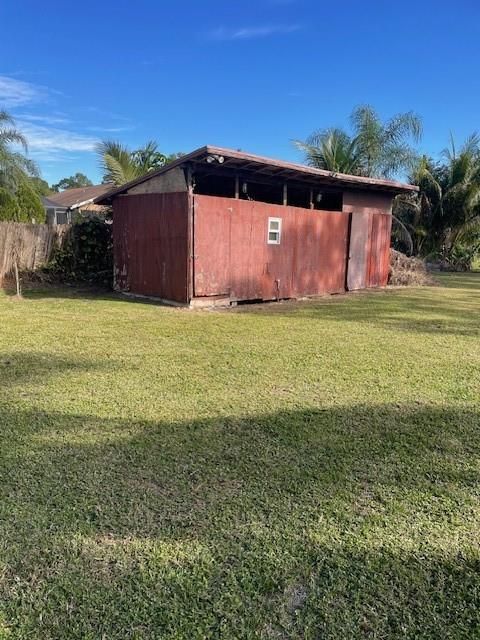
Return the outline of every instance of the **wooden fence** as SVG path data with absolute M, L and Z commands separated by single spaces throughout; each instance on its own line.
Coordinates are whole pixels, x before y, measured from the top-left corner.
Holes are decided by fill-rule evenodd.
M 34 270 L 47 263 L 55 247 L 61 245 L 71 225 L 63 225 L 51 226 L 43 224 L 29 224 L 9 222 L 0 222 L 0 281 L 13 270 L 16 260 L 19 270 Z

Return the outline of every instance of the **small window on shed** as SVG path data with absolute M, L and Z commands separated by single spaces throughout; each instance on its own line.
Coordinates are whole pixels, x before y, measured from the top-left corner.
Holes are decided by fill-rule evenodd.
M 274 244 L 279 245 L 281 240 L 281 231 L 282 219 L 280 218 L 268 217 L 268 235 L 267 244 Z

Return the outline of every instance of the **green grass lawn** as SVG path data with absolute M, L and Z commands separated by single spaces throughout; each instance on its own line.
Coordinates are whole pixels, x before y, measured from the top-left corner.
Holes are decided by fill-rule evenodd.
M 480 274 L 442 276 L 440 287 L 381 291 L 306 302 L 242 307 L 231 311 L 187 311 L 134 302 L 109 296 L 95 298 L 61 290 L 31 293 L 22 301 L 0 295 L 0 639 L 227 639 L 480 638 Z

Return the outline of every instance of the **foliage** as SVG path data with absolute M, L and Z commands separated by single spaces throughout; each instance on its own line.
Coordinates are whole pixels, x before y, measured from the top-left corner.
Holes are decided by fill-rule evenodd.
M 410 178 L 411 182 L 418 185 L 420 189 L 419 194 L 397 197 L 394 207 L 394 214 L 410 234 L 414 254 L 435 257 L 452 266 L 458 261 L 460 267 L 471 264 L 478 250 L 478 237 L 480 222 L 480 138 L 473 133 L 458 151 L 452 139 L 450 148 L 443 151 L 443 161 L 437 164 L 425 155 L 419 159 Z
M 83 173 L 78 172 L 71 176 L 63 178 L 57 183 L 52 185 L 52 191 L 57 192 L 67 189 L 85 187 L 92 186 L 93 184 L 91 180 Z
M 398 114 L 383 123 L 374 109 L 367 104 L 354 109 L 351 115 L 351 134 L 339 128 L 331 128 L 314 132 L 304 141 L 295 141 L 295 146 L 305 153 L 305 160 L 308 165 L 329 171 L 374 177 L 391 177 L 406 169 L 410 168 L 416 155 L 415 150 L 407 143 L 410 139 L 418 143 L 422 132 L 421 118 L 412 112 Z
M 0 187 L 0 221 L 16 221 L 18 218 L 18 203 L 16 198 L 11 193 L 11 192 L 3 187 Z
M 445 274 L 440 287 L 376 292 L 306 302 L 242 307 L 235 312 L 189 312 L 107 296 L 86 295 L 71 288 L 26 291 L 21 305 L 0 297 L 0 421 L 3 430 L 0 451 L 0 637 L 19 639 L 197 640 L 201 638 L 231 640 L 473 639 L 479 636 L 480 504 L 479 500 L 480 418 L 480 275 Z
M 29 222 L 34 218 L 39 222 L 45 220 L 45 213 L 38 194 L 36 190 L 43 181 L 39 179 L 36 165 L 21 153 L 12 150 L 11 145 L 20 145 L 25 151 L 27 147 L 27 142 L 24 136 L 15 127 L 15 123 L 12 117 L 5 111 L 0 111 L 0 219 L 24 222 Z
M 33 219 L 37 223 L 44 223 L 46 220 L 46 213 L 39 196 L 35 191 L 30 182 L 24 181 L 18 187 L 16 193 L 16 198 L 18 206 L 18 222 L 32 222 Z
M 45 269 L 49 273 L 61 281 L 74 282 L 83 282 L 111 287 L 113 275 L 112 232 L 112 226 L 97 216 L 80 217 L 73 225 L 68 237 L 61 247 L 55 251 L 52 259 Z
M 30 178 L 30 182 L 32 186 L 36 193 L 40 196 L 47 196 L 52 193 L 52 189 L 49 185 L 48 182 L 44 180 L 37 176 Z
M 0 110 L 0 187 L 6 189 L 14 194 L 19 184 L 29 177 L 38 175 L 38 170 L 34 162 L 21 153 L 12 150 L 11 145 L 20 145 L 26 152 L 27 148 L 27 141 L 21 132 L 16 129 L 14 119 L 6 111 Z
M 100 165 L 104 174 L 103 179 L 103 183 L 113 183 L 117 185 L 122 185 L 147 173 L 156 169 L 160 168 L 169 162 L 177 158 L 180 154 L 168 156 L 159 151 L 157 143 L 153 141 L 149 141 L 142 147 L 136 150 L 131 151 L 124 145 L 119 142 L 106 140 L 97 145 L 97 154 L 99 155 Z
M 307 164 L 314 167 L 335 172 L 357 175 L 363 175 L 363 169 L 362 160 L 358 152 L 355 140 L 350 137 L 346 132 L 338 128 L 332 128 L 319 131 L 310 135 L 305 142 L 297 141 L 295 143 L 298 148 L 305 152 L 305 159 Z

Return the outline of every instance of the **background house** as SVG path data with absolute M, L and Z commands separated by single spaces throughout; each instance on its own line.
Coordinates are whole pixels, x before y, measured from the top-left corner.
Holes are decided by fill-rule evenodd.
M 42 201 L 46 214 L 47 223 L 52 225 L 57 224 L 64 224 L 72 222 L 73 217 L 76 212 L 87 213 L 103 214 L 108 210 L 105 206 L 93 203 L 94 199 L 104 194 L 113 188 L 111 184 L 101 184 L 85 187 L 67 189 L 58 193 L 51 194 L 46 197 L 42 197 Z
M 120 291 L 149 296 L 195 306 L 251 300 L 268 300 L 338 292 L 385 285 L 388 279 L 392 199 L 400 192 L 416 191 L 417 187 L 391 181 L 339 174 L 232 150 L 206 146 L 197 150 L 157 170 L 97 198 L 96 203 L 113 205 L 114 274 L 116 288 Z

